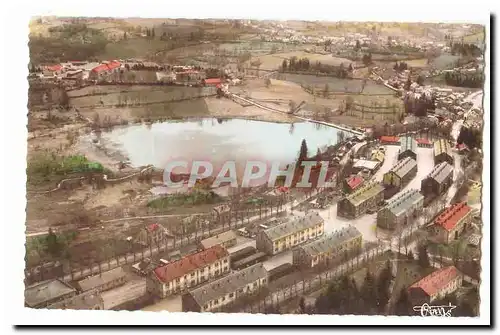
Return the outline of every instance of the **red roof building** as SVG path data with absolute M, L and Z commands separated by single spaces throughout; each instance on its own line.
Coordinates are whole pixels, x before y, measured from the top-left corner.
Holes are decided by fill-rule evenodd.
M 159 225 L 155 223 L 156 224 L 152 224 L 148 226 L 147 225 L 147 230 L 150 232 L 152 232 L 156 230 L 160 227 Z
M 399 144 L 400 142 L 400 138 L 395 136 L 382 136 L 380 137 L 380 141 L 381 143 L 394 144 Z
M 434 236 L 430 237 L 439 243 L 448 243 L 453 240 L 458 238 L 472 218 L 472 208 L 468 206 L 465 202 L 461 202 L 452 205 L 447 208 L 435 219 L 433 229 Z
M 461 286 L 462 280 L 462 275 L 455 266 L 449 266 L 437 270 L 410 286 L 408 290 L 412 299 L 412 300 L 421 299 L 423 300 L 419 302 L 431 302 L 457 290 Z
M 222 79 L 218 78 L 211 78 L 207 79 L 204 79 L 204 83 L 207 85 L 218 85 L 222 84 Z
M 52 72 L 58 72 L 62 70 L 63 68 L 64 67 L 60 64 L 55 64 L 57 65 L 46 66 L 45 69 Z
M 433 145 L 433 144 L 430 140 L 423 138 L 418 138 L 417 140 L 416 138 L 417 145 L 420 147 L 432 147 Z
M 361 186 L 364 181 L 364 179 L 360 176 L 356 175 L 346 179 L 346 185 L 348 189 L 349 192 L 351 192 L 355 190 Z
M 121 63 L 116 61 L 111 61 L 111 62 L 104 64 L 104 63 L 99 65 L 91 70 L 91 72 L 97 73 L 101 73 L 114 70 L 115 69 L 120 67 L 121 65 Z

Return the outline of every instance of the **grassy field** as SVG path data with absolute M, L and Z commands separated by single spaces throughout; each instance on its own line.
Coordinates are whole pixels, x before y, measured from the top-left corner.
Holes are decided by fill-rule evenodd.
M 166 42 L 156 39 L 152 40 L 144 38 L 131 38 L 112 43 L 107 44 L 103 53 L 99 55 L 100 58 L 105 59 L 126 58 L 143 57 L 149 54 L 154 53 L 166 47 Z
M 479 42 L 483 42 L 485 38 L 485 35 L 484 30 L 481 32 L 479 32 L 475 34 L 466 36 L 463 39 L 465 43 L 472 43 Z
M 316 54 L 312 53 L 308 53 L 304 51 L 294 51 L 292 52 L 283 53 L 279 53 L 258 57 L 252 57 L 252 62 L 258 59 L 262 62 L 260 68 L 266 70 L 276 70 L 281 66 L 284 59 L 288 59 L 294 56 L 298 58 L 308 58 L 312 62 L 318 61 L 325 64 L 339 66 L 342 62 L 346 66 L 353 62 L 348 59 L 336 57 L 329 55 Z

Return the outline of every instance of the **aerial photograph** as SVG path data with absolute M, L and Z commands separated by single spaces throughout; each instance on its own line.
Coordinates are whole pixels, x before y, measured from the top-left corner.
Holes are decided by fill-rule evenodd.
M 29 24 L 26 198 L 24 308 L 37 309 L 167 312 L 338 315 L 479 317 L 482 276 L 481 264 L 483 233 L 482 205 L 483 145 L 486 26 L 472 23 L 374 22 L 229 19 L 137 18 L 37 16 Z

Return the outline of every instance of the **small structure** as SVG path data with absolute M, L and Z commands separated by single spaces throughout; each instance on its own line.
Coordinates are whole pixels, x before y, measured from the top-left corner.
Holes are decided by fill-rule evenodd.
M 381 163 L 385 160 L 385 153 L 380 150 L 374 150 L 371 155 L 370 160 L 373 161 L 377 161 Z
M 405 158 L 409 157 L 415 160 L 416 162 L 417 158 L 417 142 L 411 137 L 408 136 L 406 137 L 401 138 L 400 142 L 401 144 L 398 155 L 398 160 L 401 160 Z
M 446 162 L 452 165 L 454 164 L 454 160 L 452 151 L 452 147 L 448 141 L 444 139 L 441 139 L 435 142 L 434 143 L 434 161 L 436 165 L 442 162 Z
M 214 86 L 221 85 L 223 84 L 223 80 L 219 78 L 210 78 L 206 79 L 203 79 L 202 81 L 203 85 L 208 86 Z
M 235 246 L 237 241 L 237 236 L 235 232 L 231 230 L 230 230 L 214 236 L 203 240 L 200 243 L 200 247 L 204 249 L 208 249 L 214 246 L 219 245 L 227 249 L 228 248 Z
M 363 184 L 364 180 L 361 176 L 359 176 L 355 175 L 345 179 L 344 186 L 344 191 L 347 193 L 352 193 L 359 188 Z
M 405 186 L 416 176 L 418 167 L 417 163 L 413 158 L 407 157 L 397 163 L 391 170 L 384 174 L 383 180 L 384 186 L 390 186 L 395 187 L 400 190 Z
M 67 310 L 65 309 L 74 310 L 104 310 L 104 304 L 103 300 L 101 296 L 98 292 L 87 292 L 58 302 L 54 304 L 47 306 L 48 309 L 58 309 Z
M 400 143 L 400 138 L 395 136 L 381 136 L 380 138 L 380 142 L 381 144 L 390 145 L 399 145 Z
M 259 250 L 268 254 L 269 255 L 274 255 L 280 252 L 288 250 L 295 246 L 322 235 L 324 230 L 324 221 L 318 212 L 309 212 L 304 215 L 262 231 L 257 234 L 256 245 Z
M 311 268 L 319 265 L 326 264 L 348 258 L 353 252 L 359 252 L 362 244 L 362 234 L 353 226 L 349 226 L 306 244 L 300 246 L 293 250 L 293 264 Z
M 444 162 L 435 166 L 431 172 L 426 178 L 422 180 L 421 185 L 421 193 L 426 197 L 431 197 L 439 195 L 445 192 L 452 185 L 453 181 L 453 166 L 452 166 L 446 162 Z
M 417 146 L 420 147 L 427 148 L 431 148 L 433 147 L 433 143 L 429 140 L 425 138 L 418 138 L 417 140 L 416 138 Z
M 462 275 L 455 266 L 451 266 L 439 269 L 410 286 L 408 290 L 410 300 L 414 306 L 420 306 L 426 303 L 431 303 L 434 301 L 444 297 L 449 294 L 454 292 L 461 287 L 463 278 Z
M 126 274 L 120 266 L 116 268 L 102 273 L 101 274 L 89 277 L 78 282 L 78 286 L 82 292 L 86 292 L 92 290 L 99 292 L 105 291 L 124 284 L 126 279 Z
M 435 219 L 434 224 L 431 228 L 431 239 L 438 243 L 448 243 L 459 238 L 459 237 L 466 228 L 467 224 L 471 222 L 473 215 L 473 209 L 464 202 L 454 204 L 443 210 L 439 216 Z
M 355 173 L 358 173 L 364 170 L 368 170 L 372 175 L 380 166 L 381 161 L 375 160 L 368 160 L 360 159 L 354 162 L 353 167 L 352 167 Z
M 384 199 L 384 188 L 380 183 L 372 182 L 362 187 L 355 192 L 345 197 L 338 202 L 337 207 L 337 215 L 351 219 L 358 217 L 366 213 L 368 210 L 376 208 Z
M 262 263 L 260 263 L 244 269 L 240 271 L 234 272 L 227 276 L 213 282 L 190 291 L 182 296 L 182 310 L 185 312 L 212 312 L 217 311 L 229 304 L 233 303 L 238 299 L 244 296 L 255 294 L 268 285 L 268 274 Z
M 136 237 L 136 242 L 141 244 L 145 246 L 156 245 L 163 242 L 166 236 L 165 228 L 161 224 L 155 223 L 147 226 L 140 230 L 140 231 Z
M 387 229 L 394 229 L 400 225 L 406 225 L 411 218 L 416 218 L 420 214 L 423 207 L 424 197 L 418 190 L 408 190 L 393 199 L 383 208 L 377 213 L 377 226 Z
M 33 285 L 26 287 L 25 292 L 25 306 L 32 308 L 44 308 L 50 305 L 55 303 L 72 297 L 76 295 L 76 289 L 67 284 L 60 280 L 57 279 L 53 280 L 49 280 L 37 283 Z

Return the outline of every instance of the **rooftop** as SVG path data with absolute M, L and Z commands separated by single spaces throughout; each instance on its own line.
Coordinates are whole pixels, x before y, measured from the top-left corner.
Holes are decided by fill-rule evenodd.
M 359 159 L 354 163 L 353 168 L 357 168 L 373 170 L 381 163 L 379 161 L 367 160 Z
M 44 303 L 64 296 L 68 294 L 76 291 L 77 290 L 64 282 L 56 279 L 57 280 L 49 280 L 37 283 L 26 288 L 25 291 L 25 303 L 30 307 L 34 308 Z
M 429 173 L 428 178 L 432 178 L 438 182 L 438 183 L 442 183 L 449 175 L 453 173 L 453 166 L 452 166 L 446 162 L 442 162 L 434 167 L 430 174 Z
M 200 242 L 202 246 L 206 249 L 207 249 L 216 245 L 220 245 L 221 244 L 237 238 L 237 237 L 234 231 L 230 230 L 225 232 L 209 238 L 205 239 Z
M 234 272 L 226 276 L 211 283 L 190 291 L 191 295 L 200 306 L 204 306 L 208 302 L 231 293 L 233 293 L 251 283 L 263 278 L 267 278 L 267 272 L 262 263 L 257 264 L 249 267 L 237 272 Z
M 400 140 L 400 138 L 395 136 L 381 136 L 380 139 L 381 142 L 385 142 L 398 143 Z
M 302 246 L 301 247 L 307 254 L 313 257 L 322 254 L 332 251 L 336 247 L 340 245 L 345 242 L 362 235 L 354 226 L 349 226 L 342 229 L 336 231 L 319 239 L 313 241 Z
M 359 189 L 355 192 L 347 197 L 345 198 L 349 201 L 355 206 L 356 206 L 371 198 L 379 193 L 384 191 L 384 190 L 383 186 L 379 183 L 375 182 L 370 182 L 364 186 Z
M 445 153 L 448 155 L 452 156 L 452 149 L 450 144 L 447 140 L 443 139 L 439 139 L 439 140 L 434 142 L 434 155 L 437 156 L 443 153 Z
M 217 245 L 200 252 L 188 255 L 181 259 L 163 266 L 156 268 L 154 272 L 159 280 L 165 283 L 167 283 L 177 278 L 179 278 L 192 272 L 197 269 L 202 268 L 219 260 L 229 255 L 226 249 L 219 245 Z
M 409 150 L 416 153 L 417 147 L 417 142 L 411 137 L 408 136 L 406 137 L 401 138 L 400 142 L 401 144 L 400 151 L 401 153 L 406 151 Z
M 90 292 L 82 294 L 64 300 L 48 306 L 47 309 L 67 309 L 80 310 L 93 309 L 97 305 L 102 305 L 103 301 L 101 295 L 97 292 Z
M 275 240 L 292 234 L 315 226 L 324 222 L 323 218 L 319 214 L 318 212 L 310 212 L 306 214 L 297 218 L 292 219 L 284 223 L 275 226 L 270 228 L 263 231 L 271 240 Z
M 422 194 L 417 189 L 408 190 L 400 194 L 388 203 L 385 208 L 389 210 L 396 216 L 403 214 L 414 204 L 420 201 L 424 198 Z
M 407 157 L 402 160 L 400 160 L 397 164 L 392 167 L 390 171 L 402 178 L 407 174 L 415 167 L 417 167 L 417 163 L 414 159 L 410 157 Z
M 104 272 L 101 274 L 89 277 L 78 282 L 78 284 L 82 291 L 87 291 L 99 287 L 108 283 L 115 280 L 125 277 L 126 275 L 124 270 L 120 267 Z
M 439 269 L 410 286 L 410 289 L 415 288 L 419 288 L 423 290 L 428 296 L 433 296 L 447 285 L 451 281 L 456 278 L 460 275 L 460 273 L 455 266 L 450 266 L 448 267 Z
M 443 211 L 435 220 L 435 224 L 440 226 L 444 228 L 445 230 L 450 231 L 456 226 L 456 224 L 470 212 L 472 211 L 472 208 L 468 206 L 465 202 L 460 202 L 462 203 L 457 203 L 450 206 Z
M 356 175 L 346 179 L 347 184 L 351 190 L 353 190 L 355 189 L 363 183 L 364 179 L 360 176 L 358 176 Z
M 432 145 L 432 142 L 429 140 L 425 138 L 419 138 L 417 139 L 416 140 L 417 144 Z

